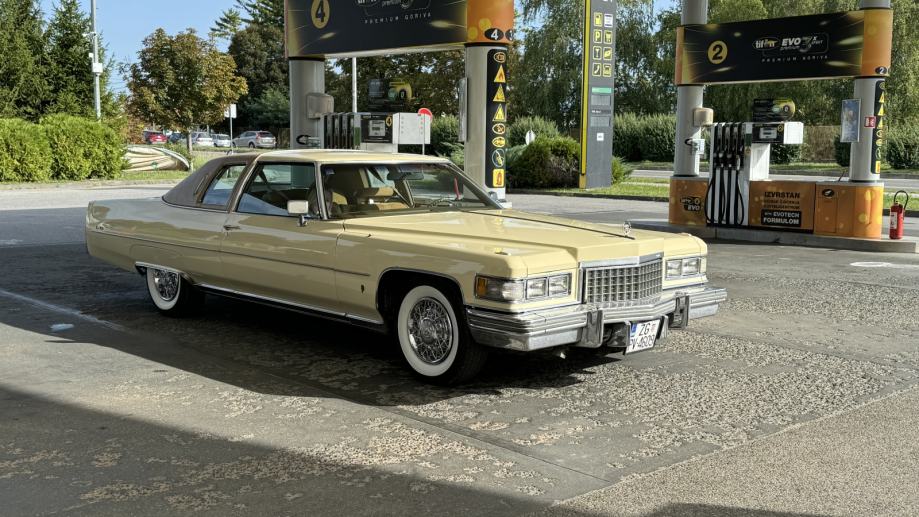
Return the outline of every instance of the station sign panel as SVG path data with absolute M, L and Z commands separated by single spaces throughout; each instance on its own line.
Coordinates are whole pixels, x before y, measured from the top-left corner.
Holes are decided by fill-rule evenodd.
M 581 130 L 581 166 L 578 186 L 583 189 L 606 187 L 611 185 L 611 171 L 613 155 L 613 129 L 615 49 L 617 0 L 587 0 L 585 4 L 586 12 L 584 32 L 584 55 Z
M 486 113 L 485 172 L 485 183 L 488 188 L 506 188 L 506 179 L 508 136 L 507 90 L 508 74 L 508 51 L 501 49 L 493 49 L 488 52 L 486 84 L 487 106 Z
M 888 9 L 865 10 L 795 17 L 716 24 L 682 26 L 677 29 L 677 60 L 675 84 L 682 85 L 821 79 L 848 77 L 888 76 L 891 65 L 893 11 Z
M 288 59 L 336 57 L 351 57 L 426 50 L 443 50 L 461 47 L 466 44 L 507 44 L 514 38 L 514 0 L 459 0 L 455 1 L 427 0 L 285 0 L 286 47 Z

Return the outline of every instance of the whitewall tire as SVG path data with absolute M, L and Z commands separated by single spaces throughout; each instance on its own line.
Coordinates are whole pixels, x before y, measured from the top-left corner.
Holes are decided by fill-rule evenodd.
M 146 267 L 146 280 L 149 293 L 154 304 L 162 313 L 172 316 L 183 316 L 191 313 L 199 307 L 203 301 L 203 295 L 184 279 L 180 273 L 169 270 Z
M 444 292 L 429 285 L 421 285 L 410 290 L 401 302 L 395 323 L 398 340 L 404 356 L 411 369 L 424 380 L 440 384 L 455 384 L 469 379 L 481 370 L 488 353 L 471 339 L 462 314 L 457 313 L 456 306 Z

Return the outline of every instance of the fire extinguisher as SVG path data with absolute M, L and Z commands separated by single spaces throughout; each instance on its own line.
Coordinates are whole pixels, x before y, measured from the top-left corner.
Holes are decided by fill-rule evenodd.
M 893 204 L 890 210 L 890 239 L 897 240 L 903 239 L 904 235 L 904 220 L 906 208 L 909 204 L 910 196 L 908 192 L 904 191 L 899 191 L 894 195 Z M 898 199 L 901 194 L 906 195 L 906 202 L 902 205 L 898 204 Z

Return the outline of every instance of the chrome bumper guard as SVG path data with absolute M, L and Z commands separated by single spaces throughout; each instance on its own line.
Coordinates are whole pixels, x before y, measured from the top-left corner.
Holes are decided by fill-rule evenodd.
M 689 320 L 716 315 L 720 305 L 727 297 L 726 290 L 715 288 L 702 288 L 698 289 L 666 291 L 652 303 L 644 305 L 622 306 L 602 306 L 583 304 L 519 313 L 509 313 L 471 308 L 467 308 L 467 320 L 473 338 L 482 345 L 519 351 L 533 351 L 567 345 L 595 348 L 600 346 L 605 325 L 646 321 L 669 317 L 672 326 L 685 327 Z M 683 321 L 676 322 L 681 312 Z

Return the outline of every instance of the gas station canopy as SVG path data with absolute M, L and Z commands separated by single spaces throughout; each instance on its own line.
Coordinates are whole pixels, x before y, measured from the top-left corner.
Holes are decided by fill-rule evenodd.
M 292 59 L 312 59 L 368 56 L 373 55 L 458 49 L 470 44 L 506 44 L 513 38 L 514 14 L 513 0 L 463 0 L 448 2 L 425 0 L 410 2 L 397 2 L 382 0 L 360 0 L 344 2 L 333 2 L 329 0 L 287 0 L 286 41 L 288 57 Z

